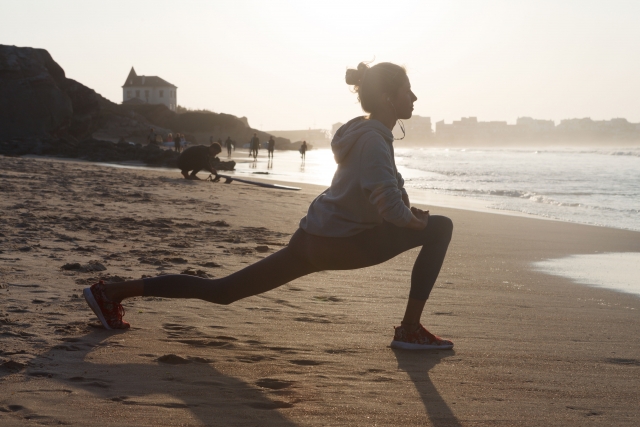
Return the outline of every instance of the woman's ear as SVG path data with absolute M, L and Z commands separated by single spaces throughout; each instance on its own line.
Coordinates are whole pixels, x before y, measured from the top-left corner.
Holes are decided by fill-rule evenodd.
M 390 108 L 392 100 L 390 95 L 387 93 L 382 93 L 380 99 L 381 103 L 380 105 L 385 109 Z

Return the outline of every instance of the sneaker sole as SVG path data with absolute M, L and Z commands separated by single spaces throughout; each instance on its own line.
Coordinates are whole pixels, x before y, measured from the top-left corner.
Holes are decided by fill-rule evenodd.
M 453 344 L 449 345 L 422 344 L 409 343 L 400 341 L 395 341 L 395 340 L 390 343 L 391 348 L 397 349 L 410 350 L 431 350 L 435 349 L 444 350 L 449 350 L 453 348 Z
M 105 318 L 97 302 L 94 297 L 92 292 L 90 288 L 84 288 L 83 291 L 83 295 L 87 303 L 94 313 L 98 318 L 101 322 L 105 329 L 110 330 L 112 329 L 107 323 Z

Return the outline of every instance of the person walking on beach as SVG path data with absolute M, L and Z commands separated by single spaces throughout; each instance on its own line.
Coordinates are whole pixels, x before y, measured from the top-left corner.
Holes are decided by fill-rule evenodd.
M 231 139 L 229 135 L 228 137 L 225 141 L 225 146 L 227 149 L 228 157 L 231 157 L 232 149 L 233 146 L 234 147 L 234 143 Z
M 275 141 L 272 135 L 269 139 L 268 142 L 268 158 L 273 158 L 274 151 L 275 147 Z
M 182 150 L 181 151 L 180 134 L 178 133 L 177 132 L 173 138 L 174 149 L 176 153 L 177 151 L 179 154 Z
M 217 176 L 217 172 L 213 165 L 214 160 L 218 154 L 222 151 L 222 149 L 219 143 L 214 142 L 208 147 L 203 145 L 193 146 L 186 149 L 180 155 L 177 160 L 177 165 L 185 179 L 198 180 L 197 173 L 201 170 L 206 170 Z M 192 174 L 188 174 L 190 170 Z
M 250 146 L 251 154 L 249 155 L 253 156 L 254 160 L 257 159 L 260 142 L 258 136 L 257 138 L 257 133 L 254 133 L 254 134 L 250 142 Z
M 304 161 L 306 158 L 307 145 L 306 140 L 304 141 L 303 141 L 301 146 L 299 150 L 301 154 L 301 157 Z
M 207 279 L 186 275 L 167 275 L 125 282 L 105 284 L 101 281 L 82 291 L 88 303 L 106 329 L 125 329 L 131 327 L 123 318 L 122 300 L 142 296 L 169 298 L 195 298 L 224 305 L 271 290 L 300 277 L 320 271 L 358 269 L 382 263 L 412 248 L 422 247 L 413 267 L 408 302 L 400 326 L 396 327 L 391 347 L 406 349 L 450 349 L 454 344 L 429 332 L 420 322 L 424 307 L 441 269 L 453 231 L 452 220 L 443 216 L 432 216 L 427 212 L 411 206 L 403 179 L 395 166 L 392 130 L 399 119 L 409 119 L 412 115 L 413 105 L 417 98 L 412 91 L 405 69 L 392 63 L 380 63 L 372 67 L 361 62 L 356 69 L 347 69 L 346 82 L 354 87 L 363 110 L 370 114 L 365 117 L 356 117 L 341 127 L 333 138 L 331 145 L 338 166 L 330 186 L 312 202 L 286 247 L 248 267 L 222 278 Z M 375 282 L 371 286 L 385 286 Z

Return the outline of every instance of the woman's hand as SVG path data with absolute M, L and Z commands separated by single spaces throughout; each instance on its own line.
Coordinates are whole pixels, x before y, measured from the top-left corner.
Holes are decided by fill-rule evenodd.
M 425 211 L 415 207 L 411 207 L 410 209 L 414 216 L 425 215 L 429 216 L 429 210 L 427 210 Z
M 413 215 L 411 220 L 407 226 L 409 228 L 418 230 L 422 230 L 427 227 L 429 216 L 429 211 L 424 211 L 414 207 L 410 207 L 411 211 Z

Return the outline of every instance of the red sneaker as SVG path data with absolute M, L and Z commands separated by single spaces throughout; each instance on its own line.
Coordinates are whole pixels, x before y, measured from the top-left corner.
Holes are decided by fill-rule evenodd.
M 393 341 L 391 343 L 391 348 L 410 350 L 442 349 L 443 350 L 452 349 L 454 344 L 450 340 L 446 340 L 432 334 L 420 324 L 414 332 L 408 333 L 403 326 L 395 327 L 395 332 Z
M 124 309 L 120 303 L 109 300 L 106 296 L 104 290 L 105 286 L 104 282 L 102 280 L 88 288 L 84 288 L 83 293 L 84 297 L 90 307 L 106 329 L 126 329 L 130 328 L 130 324 L 122 319 L 125 313 Z

